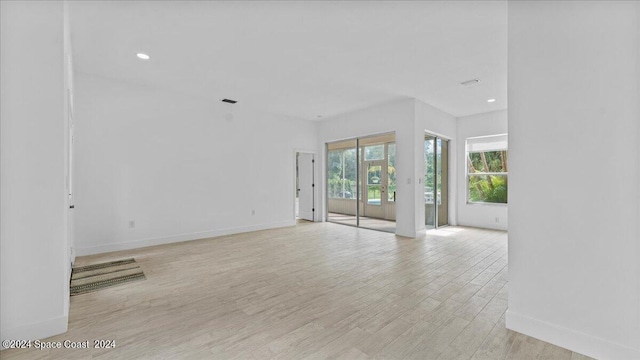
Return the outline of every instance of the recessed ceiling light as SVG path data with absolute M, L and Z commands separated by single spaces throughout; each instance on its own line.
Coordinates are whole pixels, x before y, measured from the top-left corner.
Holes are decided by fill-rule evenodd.
M 136 54 L 139 59 L 145 60 L 149 60 L 150 58 L 150 56 L 144 53 L 138 53 Z
M 496 101 L 496 99 L 491 99 L 487 100 L 488 103 L 492 103 Z

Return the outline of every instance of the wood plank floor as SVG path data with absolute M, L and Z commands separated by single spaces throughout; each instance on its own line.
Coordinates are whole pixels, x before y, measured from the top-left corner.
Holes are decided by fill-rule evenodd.
M 589 359 L 581 355 L 505 329 L 504 314 L 507 307 L 507 236 L 505 232 L 457 227 L 450 227 L 430 232 L 424 239 L 399 238 L 392 234 L 328 223 L 303 223 L 298 226 L 78 258 L 77 265 L 134 257 L 147 276 L 147 280 L 71 297 L 69 332 L 46 340 L 59 341 L 115 340 L 115 349 L 85 350 L 3 350 L 2 359 L 87 359 L 327 359 Z

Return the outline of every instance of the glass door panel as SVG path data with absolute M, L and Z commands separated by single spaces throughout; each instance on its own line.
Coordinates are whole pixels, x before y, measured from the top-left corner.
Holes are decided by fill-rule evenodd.
M 437 171 L 438 175 L 437 180 L 438 181 L 437 188 L 438 188 L 437 195 L 437 226 L 443 226 L 448 224 L 448 144 L 448 140 L 437 138 Z
M 436 138 L 432 136 L 428 135 L 425 137 L 424 150 L 425 172 L 424 202 L 425 200 L 425 224 L 427 229 L 431 228 L 435 228 L 436 222 L 436 210 L 435 206 L 436 190 L 435 184 L 436 180 Z
M 367 189 L 368 199 L 367 203 L 370 205 L 381 205 L 381 198 L 380 194 L 382 174 L 382 166 L 369 163 L 367 171 Z
M 385 158 L 384 153 L 384 144 L 377 144 L 379 145 L 375 145 L 365 146 L 364 155 L 364 159 L 365 161 L 376 160 L 382 160 Z
M 396 150 L 395 143 L 389 143 L 387 151 L 388 153 L 387 160 L 388 158 L 387 171 L 387 198 L 389 203 L 395 203 L 396 195 Z
M 363 194 L 364 209 L 363 216 L 379 218 L 384 218 L 384 210 L 383 206 L 386 205 L 387 200 L 386 195 L 386 190 L 387 186 L 384 180 L 386 180 L 386 161 L 382 160 L 377 160 L 375 161 L 364 161 L 363 171 L 364 189 L 365 190 Z
M 367 204 L 370 205 L 380 206 L 381 204 L 381 189 L 380 185 L 368 185 L 367 188 Z
M 448 167 L 449 141 L 429 134 L 425 135 L 424 151 L 425 171 L 425 188 L 424 192 L 425 200 L 425 224 L 427 229 L 437 228 L 448 224 Z
M 357 225 L 357 177 L 358 172 L 356 150 L 357 145 L 356 140 L 350 140 L 327 144 L 327 157 L 326 189 L 327 219 L 329 221 L 355 226 Z

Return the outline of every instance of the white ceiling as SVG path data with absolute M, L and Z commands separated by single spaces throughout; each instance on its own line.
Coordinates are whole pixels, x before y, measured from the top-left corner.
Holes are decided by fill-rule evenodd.
M 159 87 L 216 101 L 226 97 L 238 100 L 240 104 L 279 114 L 314 120 L 398 98 L 416 98 L 455 116 L 462 116 L 506 108 L 507 84 L 507 6 L 505 1 L 457 2 L 453 1 L 439 2 L 225 2 L 111 1 L 107 2 L 79 1 L 70 3 L 70 15 L 76 71 L 146 85 Z M 475 78 L 482 80 L 478 85 L 466 88 L 458 83 Z M 136 56 L 137 52 L 149 53 L 151 60 L 142 62 Z M 486 103 L 491 98 L 498 99 L 493 103 Z

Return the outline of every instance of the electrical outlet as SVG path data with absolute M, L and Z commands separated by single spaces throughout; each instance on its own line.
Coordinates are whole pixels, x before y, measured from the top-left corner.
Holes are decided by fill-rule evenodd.
M 495 222 L 498 223 L 500 222 L 500 218 L 499 217 L 495 217 Z
M 255 214 L 255 210 L 252 209 L 251 211 L 251 215 L 254 216 Z
M 135 220 L 130 220 L 129 223 L 129 228 L 135 228 Z

